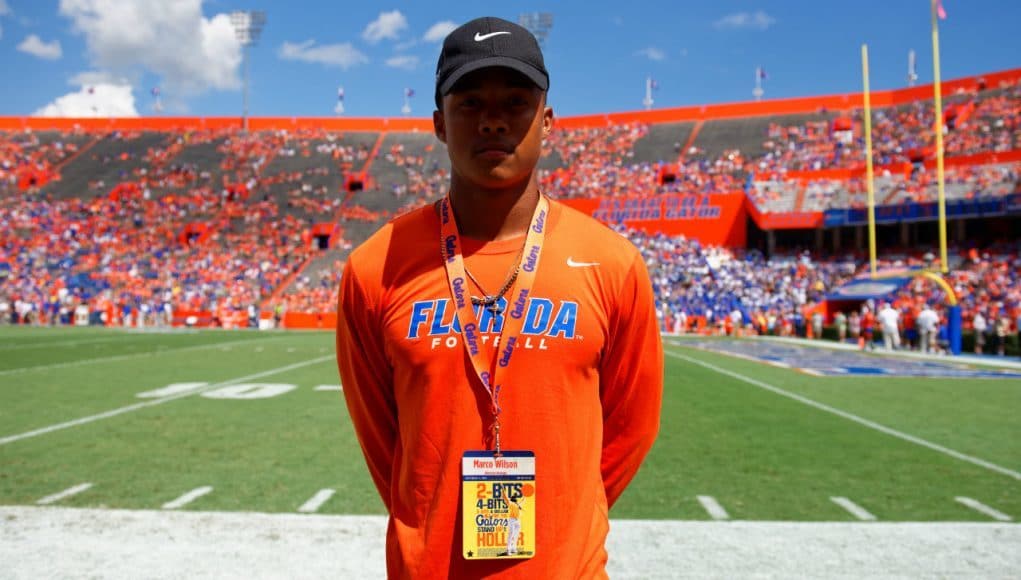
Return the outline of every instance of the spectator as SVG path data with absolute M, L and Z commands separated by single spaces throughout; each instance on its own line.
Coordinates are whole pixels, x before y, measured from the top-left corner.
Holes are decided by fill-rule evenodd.
M 986 319 L 981 310 L 977 310 L 974 315 L 972 323 L 972 327 L 974 332 L 974 350 L 976 354 L 983 354 L 983 348 L 986 341 L 987 323 Z
M 901 344 L 899 330 L 900 313 L 889 303 L 884 303 L 877 314 L 877 318 L 880 324 L 883 333 L 884 345 L 887 350 L 895 350 L 900 348 Z
M 923 309 L 918 315 L 916 319 L 916 323 L 919 336 L 919 345 L 922 353 L 928 353 L 930 349 L 935 350 L 937 341 L 937 335 L 940 322 L 939 316 L 927 302 Z
M 995 324 L 996 349 L 999 356 L 1005 356 L 1006 345 L 1010 331 L 1011 321 L 1005 309 L 1000 309 L 999 316 L 996 317 Z

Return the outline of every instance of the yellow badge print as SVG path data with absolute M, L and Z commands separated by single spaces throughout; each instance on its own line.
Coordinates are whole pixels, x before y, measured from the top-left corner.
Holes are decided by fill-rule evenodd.
M 534 453 L 525 451 L 506 451 L 499 457 L 488 451 L 469 451 L 462 458 L 463 536 L 463 557 L 470 560 L 485 559 L 527 559 L 535 555 L 536 490 Z

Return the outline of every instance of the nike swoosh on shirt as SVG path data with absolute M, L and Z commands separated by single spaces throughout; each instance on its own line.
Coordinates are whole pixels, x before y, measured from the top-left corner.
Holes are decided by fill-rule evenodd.
M 597 262 L 580 262 L 574 261 L 572 257 L 567 257 L 567 266 L 576 268 L 587 267 L 591 267 L 601 265 Z
M 508 34 L 508 35 L 512 33 L 508 31 L 498 31 L 496 32 L 488 33 L 484 35 L 476 32 L 474 39 L 476 42 L 480 42 L 492 37 L 499 35 Z

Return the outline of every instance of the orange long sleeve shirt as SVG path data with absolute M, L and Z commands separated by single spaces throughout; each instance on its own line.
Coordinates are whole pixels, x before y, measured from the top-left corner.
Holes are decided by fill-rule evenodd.
M 468 561 L 461 556 L 460 460 L 464 451 L 484 449 L 490 421 L 490 401 L 472 367 L 454 323 L 454 310 L 440 252 L 439 220 L 432 205 L 393 220 L 350 254 L 341 283 L 336 344 L 345 399 L 372 478 L 390 515 L 387 537 L 387 568 L 390 578 L 470 578 L 488 576 L 512 578 L 605 578 L 608 511 L 635 474 L 658 433 L 663 380 L 663 356 L 648 273 L 639 251 L 626 239 L 587 216 L 554 201 L 533 290 L 527 300 L 514 304 L 515 289 L 506 293 L 510 301 L 503 315 L 479 314 L 483 345 L 491 355 L 505 316 L 513 308 L 523 308 L 526 322 L 510 367 L 499 368 L 503 449 L 533 450 L 536 457 L 536 554 L 532 559 Z M 524 238 L 495 242 L 463 241 L 466 266 L 488 291 L 499 289 L 512 267 Z

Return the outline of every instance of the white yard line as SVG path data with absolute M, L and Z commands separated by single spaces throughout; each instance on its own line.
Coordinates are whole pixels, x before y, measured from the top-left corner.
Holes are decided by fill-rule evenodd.
M 79 509 L 56 507 L 0 506 L 0 560 L 5 578 L 75 578 L 90 574 L 113 580 L 145 577 L 202 580 L 220 578 L 273 579 L 300 576 L 311 578 L 385 578 L 385 540 L 387 520 L 384 516 L 361 516 L 204 512 L 200 511 Z M 997 523 L 783 522 L 632 520 L 611 519 L 607 544 L 609 576 L 615 580 L 662 578 L 720 579 L 743 578 L 810 578 L 814 579 L 885 578 L 1013 578 L 1021 568 L 1021 525 Z
M 50 495 L 40 499 L 36 503 L 39 505 L 48 505 L 90 489 L 94 485 L 91 483 L 82 483 L 69 488 L 55 494 Z
M 680 359 L 722 374 L 826 412 L 836 415 L 872 429 L 927 448 L 943 454 L 1016 479 L 1021 481 L 1021 473 L 976 457 L 969 455 L 883 425 L 853 414 L 788 391 L 758 380 L 675 352 L 667 351 L 665 355 Z
M 1002 358 L 964 353 L 960 355 L 938 355 L 904 350 L 890 351 L 880 348 L 866 351 L 870 354 L 888 358 L 913 359 L 952 364 L 968 364 L 989 366 L 1005 369 L 1021 370 L 1021 362 L 1007 358 Z M 840 343 L 829 340 L 812 340 L 790 337 L 762 336 L 753 336 L 746 339 L 756 341 L 782 343 L 800 346 L 852 352 L 863 352 L 857 345 L 848 343 Z M 689 335 L 684 335 L 684 337 L 696 337 Z
M 285 372 L 335 359 L 330 355 L 284 366 L 209 385 L 205 387 L 158 399 L 133 404 L 97 414 L 14 435 L 0 438 L 0 445 L 6 444 L 68 428 L 86 424 L 168 402 L 221 387 Z
M 335 489 L 320 489 L 315 495 L 298 508 L 298 511 L 304 513 L 314 513 L 327 501 L 335 494 Z
M 1002 522 L 1007 522 L 1012 521 L 1012 517 L 974 499 L 967 497 L 959 496 L 954 499 L 964 505 L 974 510 L 984 514 Z
M 829 499 L 850 513 L 858 519 L 864 521 L 874 521 L 878 518 L 859 505 L 847 498 L 837 496 Z
M 214 488 L 210 486 L 202 486 L 186 493 L 174 500 L 161 505 L 164 510 L 171 510 L 180 508 L 205 495 L 213 491 Z
M 61 341 L 45 342 L 26 344 L 0 345 L 0 352 L 17 350 L 50 348 L 56 346 L 65 346 L 86 345 L 110 342 L 122 341 L 126 342 L 132 337 L 126 334 L 121 336 L 92 339 L 85 338 Z
M 728 513 L 716 499 L 711 496 L 698 495 L 697 500 L 711 517 L 715 520 L 721 521 L 731 519 Z
M 342 391 L 341 385 L 319 385 L 313 388 L 316 391 Z
M 98 363 L 118 361 L 149 356 L 156 356 L 165 354 L 208 349 L 220 347 L 226 345 L 234 345 L 255 342 L 260 343 L 271 340 L 278 340 L 285 337 L 280 336 L 276 337 L 248 339 L 233 341 L 176 348 L 168 348 L 155 351 L 95 358 L 68 362 L 0 370 L 0 376 L 30 372 L 78 366 Z

